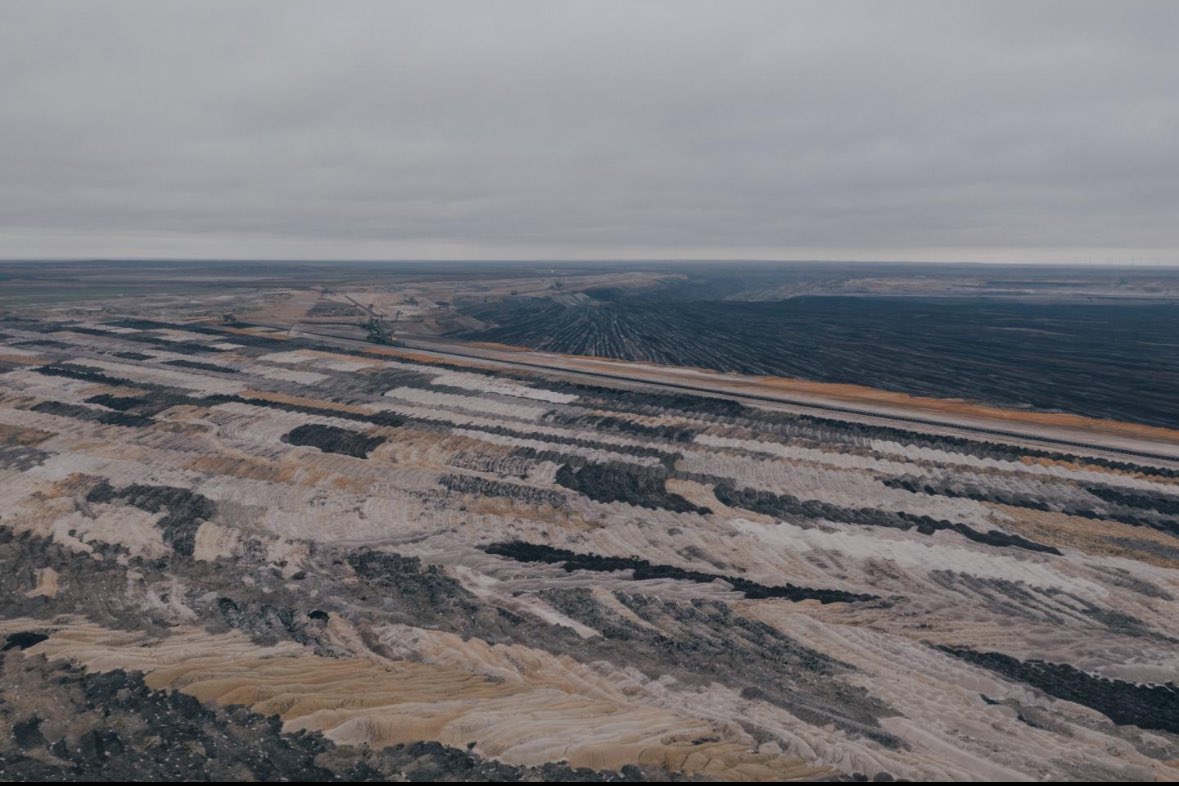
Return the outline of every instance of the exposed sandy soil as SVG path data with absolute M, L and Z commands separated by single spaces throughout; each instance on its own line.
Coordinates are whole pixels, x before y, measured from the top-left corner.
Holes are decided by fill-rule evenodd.
M 860 415 L 799 418 L 784 404 L 746 405 L 628 382 L 667 381 L 738 395 L 782 396 L 984 423 L 998 414 L 949 401 L 944 409 L 852 389 L 485 348 L 486 357 L 458 359 L 424 348 L 319 343 L 258 329 L 206 330 L 210 321 L 161 325 L 89 318 L 67 325 L 5 324 L 1 344 L 54 335 L 37 365 L 0 372 L 0 633 L 9 701 L 0 712 L 0 761 L 44 766 L 96 742 L 155 760 L 128 695 L 172 703 L 232 737 L 273 716 L 272 738 L 323 745 L 320 760 L 355 764 L 402 744 L 427 742 L 524 778 L 545 767 L 584 766 L 596 777 L 689 776 L 742 780 L 860 776 L 917 780 L 1176 780 L 1179 740 L 1172 683 L 1179 671 L 1179 478 L 1166 460 L 1107 461 L 1099 450 L 1034 456 L 1020 438 L 948 439 L 941 425 L 887 429 Z M 1004 429 L 1098 438 L 1146 452 L 1157 435 L 1102 423 L 1004 419 Z M 83 703 L 86 725 L 51 715 L 69 684 Z M 577 370 L 622 376 L 597 386 L 563 384 Z M 504 366 L 514 358 L 555 369 Z

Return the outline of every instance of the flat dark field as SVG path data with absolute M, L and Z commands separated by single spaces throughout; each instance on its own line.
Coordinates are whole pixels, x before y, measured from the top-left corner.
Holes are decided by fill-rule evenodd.
M 562 303 L 559 299 L 520 298 L 468 308 L 469 314 L 492 326 L 459 334 L 461 338 L 521 345 L 541 350 L 860 385 L 925 396 L 973 399 L 1007 407 L 1025 407 L 1163 426 L 1179 426 L 1179 306 L 1171 304 L 1068 303 L 908 297 L 810 296 L 772 302 L 662 300 L 648 296 Z

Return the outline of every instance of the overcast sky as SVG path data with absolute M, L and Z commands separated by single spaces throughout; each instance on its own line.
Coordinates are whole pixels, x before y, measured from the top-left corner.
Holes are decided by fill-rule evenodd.
M 1179 2 L 738 2 L 439 2 L 63 2 L 7 0 L 0 5 L 0 257 L 599 258 L 763 258 L 1179 262 Z

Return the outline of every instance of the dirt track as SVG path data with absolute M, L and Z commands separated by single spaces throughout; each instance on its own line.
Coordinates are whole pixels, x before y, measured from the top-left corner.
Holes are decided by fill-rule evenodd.
M 974 402 L 914 397 L 860 386 L 828 384 L 774 377 L 755 377 L 690 368 L 668 367 L 608 359 L 553 354 L 506 346 L 447 341 L 434 338 L 402 337 L 398 347 L 376 347 L 363 341 L 301 331 L 329 343 L 363 347 L 377 354 L 478 365 L 487 368 L 510 368 L 561 374 L 565 378 L 602 384 L 621 382 L 655 389 L 721 397 L 764 408 L 901 428 L 917 426 L 932 433 L 998 441 L 1028 447 L 1076 452 L 1118 460 L 1148 459 L 1179 468 L 1179 431 L 1065 414 L 1006 410 Z

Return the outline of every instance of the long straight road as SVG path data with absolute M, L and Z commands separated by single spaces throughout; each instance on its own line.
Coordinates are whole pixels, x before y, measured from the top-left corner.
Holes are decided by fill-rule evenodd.
M 1108 421 L 1086 421 L 1087 427 L 1052 424 L 1053 415 L 1044 416 L 1045 422 L 1031 422 L 1026 412 L 1013 412 L 1008 419 L 999 408 L 976 406 L 982 413 L 959 414 L 924 406 L 925 400 L 914 399 L 912 407 L 890 402 L 859 401 L 852 397 L 783 389 L 796 381 L 754 377 L 690 368 L 663 366 L 591 357 L 561 355 L 522 349 L 500 348 L 423 336 L 397 336 L 397 346 L 377 347 L 367 341 L 300 328 L 297 333 L 330 345 L 384 355 L 408 352 L 464 364 L 556 375 L 568 380 L 592 384 L 723 398 L 760 408 L 835 419 L 1036 448 L 1179 469 L 1179 432 Z M 805 387 L 822 388 L 818 383 L 800 383 Z

